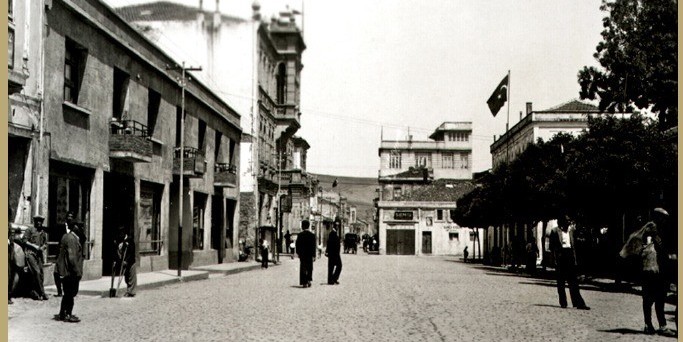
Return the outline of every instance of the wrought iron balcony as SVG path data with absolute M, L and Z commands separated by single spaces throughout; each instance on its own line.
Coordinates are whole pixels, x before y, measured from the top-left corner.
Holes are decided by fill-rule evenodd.
M 206 162 L 204 152 L 196 148 L 190 147 L 184 147 L 183 152 L 183 175 L 189 177 L 201 177 L 206 171 Z M 176 175 L 180 174 L 180 158 L 181 148 L 175 148 L 173 166 L 173 173 Z
M 214 186 L 221 187 L 236 187 L 237 167 L 228 163 L 216 163 L 214 167 Z
M 152 142 L 148 138 L 148 133 L 147 126 L 133 120 L 112 120 L 111 125 L 111 132 L 109 142 L 109 154 L 110 158 L 120 159 L 131 162 L 152 162 L 153 148 Z

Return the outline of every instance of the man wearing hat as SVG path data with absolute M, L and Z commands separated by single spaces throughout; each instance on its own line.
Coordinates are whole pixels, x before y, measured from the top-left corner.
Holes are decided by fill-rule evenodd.
M 301 223 L 302 232 L 297 237 L 295 246 L 295 250 L 300 260 L 300 285 L 305 288 L 307 287 L 311 287 L 313 268 L 313 262 L 315 261 L 316 247 L 315 240 L 316 242 L 316 235 L 309 230 L 310 226 L 310 222 L 304 219 Z
M 33 218 L 34 226 L 28 228 L 24 233 L 20 243 L 24 249 L 29 272 L 32 282 L 31 297 L 35 300 L 47 300 L 48 298 L 45 293 L 44 288 L 44 279 L 43 266 L 47 252 L 47 235 L 43 227 L 44 217 L 37 215 Z
M 56 270 L 62 281 L 63 293 L 59 314 L 55 318 L 65 322 L 76 323 L 80 321 L 78 317 L 72 314 L 74 303 L 74 298 L 78 292 L 83 269 L 83 246 L 81 242 L 81 235 L 79 226 L 74 224 L 72 225 L 67 225 L 67 231 L 61 239 L 59 247 L 59 255 L 57 261 Z
M 342 262 L 340 254 L 340 248 L 341 241 L 337 230 L 341 230 L 341 220 L 335 220 L 333 227 L 329 235 L 325 252 L 325 254 L 328 258 L 328 279 L 327 281 L 329 285 L 337 285 L 339 284 L 338 280 L 342 269 Z
M 667 328 L 667 324 L 664 313 L 664 306 L 669 286 L 670 266 L 676 263 L 675 242 L 665 238 L 666 234 L 665 225 L 669 216 L 668 212 L 662 208 L 654 208 L 652 216 L 652 220 L 644 225 L 641 229 L 632 234 L 620 252 L 621 257 L 635 256 L 640 258 L 642 289 L 642 305 L 645 324 L 644 333 L 649 334 L 658 334 L 668 336 L 675 336 L 675 332 Z M 660 329 L 655 330 L 652 321 L 652 308 L 653 304 Z
M 136 286 L 137 280 L 135 263 L 136 265 L 136 259 L 135 244 L 133 236 L 129 235 L 128 232 L 122 224 L 118 229 L 118 235 L 115 240 L 116 258 L 117 262 L 120 266 L 128 289 L 124 295 L 126 297 L 134 297 L 136 293 Z

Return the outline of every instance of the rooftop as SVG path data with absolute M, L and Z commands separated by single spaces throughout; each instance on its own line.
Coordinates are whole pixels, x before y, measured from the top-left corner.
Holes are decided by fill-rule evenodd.
M 431 139 L 435 139 L 437 135 L 441 132 L 452 131 L 472 131 L 472 122 L 466 121 L 468 122 L 444 122 L 436 128 L 434 132 L 428 137 Z
M 120 7 L 115 9 L 116 13 L 128 22 L 143 21 L 192 21 L 197 20 L 197 15 L 201 11 L 196 7 L 183 5 L 167 1 L 158 1 L 149 3 Z M 224 14 L 221 14 L 221 21 L 226 22 L 234 22 L 236 23 L 245 22 L 244 19 Z M 210 11 L 204 10 L 206 20 L 212 20 L 214 12 Z
M 475 187 L 474 183 L 470 181 L 447 179 L 439 179 L 428 185 L 423 186 L 413 190 L 403 195 L 400 201 L 415 201 L 438 202 L 455 202 L 470 191 Z
M 599 113 L 598 107 L 591 104 L 580 101 L 576 99 L 570 101 L 548 109 L 541 111 L 535 111 L 535 113 L 589 113 L 593 112 L 595 113 Z

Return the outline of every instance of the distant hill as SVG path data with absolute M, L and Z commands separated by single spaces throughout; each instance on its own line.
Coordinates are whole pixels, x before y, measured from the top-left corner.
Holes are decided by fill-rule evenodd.
M 357 215 L 359 219 L 362 219 L 371 224 L 373 218 L 374 208 L 373 199 L 377 197 L 376 189 L 380 187 L 377 178 L 368 178 L 340 176 L 316 174 L 310 174 L 315 176 L 320 182 L 319 186 L 322 186 L 325 191 L 330 191 L 339 192 L 347 198 L 349 204 L 357 208 Z M 332 182 L 336 179 L 338 183 L 337 187 L 332 188 Z

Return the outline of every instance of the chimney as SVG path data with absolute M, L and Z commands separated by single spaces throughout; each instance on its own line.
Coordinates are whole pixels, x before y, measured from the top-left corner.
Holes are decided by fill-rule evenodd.
M 204 25 L 204 15 L 203 4 L 203 0 L 199 0 L 199 7 L 197 13 L 197 22 L 199 23 L 200 27 L 203 27 Z
M 521 110 L 519 113 L 519 120 L 521 121 L 523 117 L 523 113 Z
M 527 102 L 526 105 L 526 114 L 529 115 L 532 111 L 532 102 Z
M 216 0 L 216 6 L 213 19 L 213 27 L 214 29 L 218 29 L 220 27 L 221 23 L 221 16 L 219 8 L 219 1 L 221 0 Z

